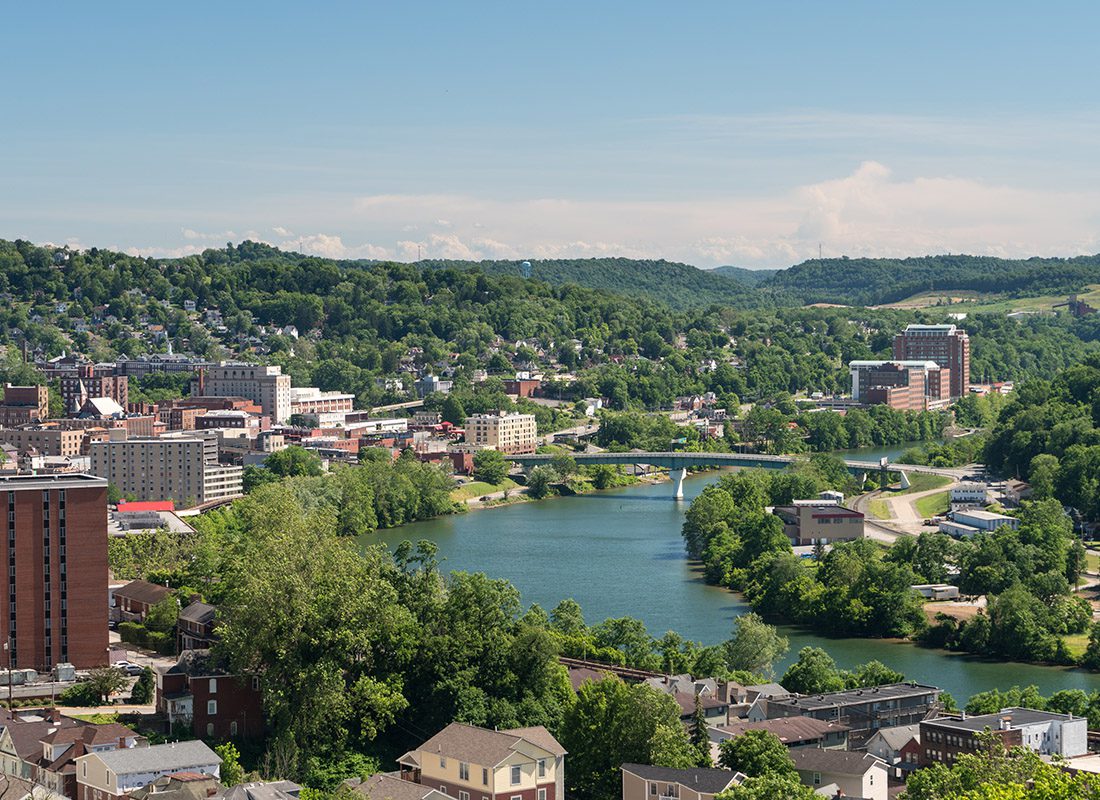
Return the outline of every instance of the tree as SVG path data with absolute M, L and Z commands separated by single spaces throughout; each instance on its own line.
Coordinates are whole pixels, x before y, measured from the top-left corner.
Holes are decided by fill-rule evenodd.
M 553 629 L 567 636 L 579 636 L 585 634 L 587 630 L 581 607 L 575 600 L 568 598 L 559 602 L 550 613 L 550 622 Z
M 221 639 L 215 653 L 226 658 L 235 674 L 260 675 L 265 711 L 274 734 L 271 746 L 288 752 L 297 770 L 312 756 L 339 757 L 347 741 L 369 742 L 407 706 L 397 670 L 408 656 L 414 625 L 409 613 L 398 605 L 395 591 L 384 575 L 390 557 L 374 547 L 361 554 L 350 542 L 337 536 L 332 515 L 319 510 L 308 514 L 281 484 L 238 503 L 244 529 L 250 531 L 225 578 L 228 590 L 219 610 Z
M 553 471 L 550 467 L 542 466 L 537 466 L 531 470 L 528 476 L 527 483 L 528 494 L 536 499 L 541 499 L 547 496 L 550 492 L 554 475 Z
M 495 450 L 480 450 L 474 455 L 473 464 L 473 476 L 476 480 L 495 485 L 502 483 L 507 475 L 507 464 L 502 454 Z
M 170 593 L 151 607 L 146 615 L 144 623 L 147 629 L 163 633 L 170 633 L 175 631 L 180 610 L 179 603 L 174 593 Z
M 109 703 L 111 695 L 125 687 L 127 683 L 127 677 L 120 669 L 113 667 L 97 667 L 89 671 L 87 683 L 89 687 L 100 699 L 104 703 Z
M 153 700 L 155 683 L 155 676 L 153 671 L 150 667 L 146 666 L 131 690 L 130 703 L 138 705 L 144 705 L 149 703 Z
M 751 730 L 732 738 L 724 740 L 719 745 L 719 765 L 733 771 L 739 771 L 751 777 L 758 777 L 766 775 L 797 776 L 797 772 L 786 747 L 777 735 L 767 731 Z
M 797 662 L 791 665 L 781 679 L 781 684 L 789 691 L 802 694 L 815 694 L 845 689 L 845 683 L 838 670 L 835 662 L 824 649 L 813 647 L 805 647 L 800 650 Z
M 455 426 L 462 427 L 466 424 L 467 414 L 462 403 L 455 394 L 449 393 L 444 397 L 440 407 L 440 412 L 442 420 L 450 423 Z
M 801 784 L 797 775 L 779 774 L 768 774 L 757 777 L 751 777 L 727 791 L 716 795 L 715 800 L 818 800 L 820 796 L 816 794 L 812 788 Z
M 291 445 L 284 449 L 267 456 L 264 462 L 266 468 L 279 477 L 310 476 L 319 476 L 321 472 L 321 460 L 318 455 L 298 445 Z
M 226 742 L 213 748 L 214 752 L 223 760 L 220 766 L 220 782 L 227 787 L 232 787 L 244 782 L 244 771 L 240 762 L 240 754 L 233 742 Z
M 1056 456 L 1044 453 L 1034 456 L 1030 463 L 1028 473 L 1029 481 L 1032 488 L 1032 497 L 1037 500 L 1053 498 L 1055 489 L 1055 482 L 1059 468 L 1059 461 Z
M 592 482 L 595 489 L 602 490 L 607 489 L 614 485 L 616 477 L 616 472 L 613 466 L 606 464 L 598 464 L 592 470 Z
M 695 705 L 690 732 L 690 740 L 698 755 L 698 766 L 712 767 L 709 733 L 706 719 L 702 704 L 701 695 L 695 694 Z
M 577 472 L 578 467 L 575 459 L 567 453 L 558 453 L 553 456 L 550 464 L 559 481 L 564 481 Z
M 107 490 L 107 500 L 108 504 L 115 505 L 122 501 L 123 497 L 121 490 L 113 483 L 109 483 Z
M 788 639 L 778 634 L 777 629 L 773 626 L 766 624 L 757 613 L 750 613 L 739 616 L 735 622 L 734 635 L 725 645 L 727 665 L 730 670 L 743 670 L 755 673 L 770 673 L 774 663 L 785 655 L 789 647 Z
M 629 762 L 679 768 L 695 766 L 697 756 L 679 719 L 680 709 L 674 699 L 643 684 L 628 686 L 615 676 L 597 682 L 587 681 L 578 689 L 576 699 L 563 717 L 559 739 L 570 754 L 570 768 L 566 771 L 567 795 L 584 800 L 601 800 L 618 797 L 621 792 L 620 765 Z

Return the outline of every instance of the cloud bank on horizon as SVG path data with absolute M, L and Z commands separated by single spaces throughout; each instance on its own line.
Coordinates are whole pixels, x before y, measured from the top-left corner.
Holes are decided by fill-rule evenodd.
M 549 198 L 510 200 L 452 194 L 390 194 L 324 199 L 299 221 L 288 210 L 276 224 L 203 232 L 183 227 L 178 242 L 155 244 L 119 243 L 116 248 L 135 255 L 184 256 L 247 238 L 282 248 L 335 259 L 528 259 L 622 257 L 677 260 L 706 268 L 727 264 L 760 268 L 790 266 L 823 253 L 828 257 L 901 257 L 948 253 L 962 253 L 1003 257 L 1068 256 L 1100 252 L 1095 210 L 1100 207 L 1100 192 L 1053 191 L 1001 186 L 952 175 L 896 179 L 887 165 L 867 160 L 847 175 L 765 196 L 670 201 Z M 356 232 L 367 227 L 386 232 L 367 238 Z M 310 227 L 320 216 L 330 221 L 324 228 Z

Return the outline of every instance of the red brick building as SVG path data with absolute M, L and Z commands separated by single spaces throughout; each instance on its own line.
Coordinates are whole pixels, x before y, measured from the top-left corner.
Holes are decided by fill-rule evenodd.
M 181 723 L 188 725 L 196 736 L 207 739 L 258 738 L 264 734 L 262 692 L 258 676 L 232 676 L 211 655 L 209 650 L 187 650 L 180 654 L 177 663 L 166 671 L 158 672 L 156 688 L 156 710 L 167 718 L 170 724 Z
M 11 638 L 10 662 L 17 668 L 32 668 L 45 673 L 58 663 L 70 662 L 82 670 L 107 663 L 108 630 L 107 625 L 107 481 L 87 475 L 16 475 L 0 477 L 0 489 L 7 506 L 7 529 L 0 546 L 7 565 L 7 613 L 0 615 L 0 642 Z
M 896 334 L 893 344 L 893 355 L 895 360 L 933 361 L 943 369 L 950 370 L 949 396 L 954 399 L 964 396 L 969 392 L 970 372 L 970 345 L 967 333 L 952 324 L 936 324 L 932 325 L 909 324 L 903 333 Z
M 92 364 L 81 364 L 75 375 L 61 377 L 60 382 L 61 395 L 66 413 L 76 413 L 90 398 L 107 397 L 112 399 L 125 409 L 128 403 L 128 378 L 124 376 L 115 376 L 112 371 L 99 370 Z
M 48 419 L 48 389 L 45 385 L 17 386 L 5 384 L 3 401 L 0 405 L 0 427 L 14 427 Z

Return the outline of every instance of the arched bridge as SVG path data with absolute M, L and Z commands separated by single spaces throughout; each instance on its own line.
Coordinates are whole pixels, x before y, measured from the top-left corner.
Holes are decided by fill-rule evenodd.
M 665 452 L 647 452 L 631 451 L 570 454 L 577 463 L 583 465 L 598 464 L 631 465 L 641 464 L 668 469 L 673 480 L 674 498 L 683 499 L 683 481 L 688 467 L 748 467 L 782 469 L 800 461 L 801 457 L 774 455 L 669 451 Z M 902 473 L 905 484 L 905 473 L 925 473 L 955 476 L 955 471 L 917 465 L 889 463 L 885 458 L 880 461 L 870 461 L 845 459 L 844 463 L 851 473 L 858 476 L 872 472 L 889 470 Z M 506 455 L 507 459 L 526 468 L 550 463 L 554 456 L 547 454 L 529 454 L 525 455 Z

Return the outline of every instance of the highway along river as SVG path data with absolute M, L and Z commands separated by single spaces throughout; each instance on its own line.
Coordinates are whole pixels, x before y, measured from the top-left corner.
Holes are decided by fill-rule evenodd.
M 750 608 L 737 594 L 705 584 L 686 557 L 680 532 L 687 503 L 718 477 L 713 473 L 686 479 L 684 502 L 672 501 L 668 484 L 647 485 L 479 511 L 408 525 L 362 538 L 363 544 L 383 542 L 392 548 L 401 541 L 427 539 L 438 544 L 443 570 L 483 571 L 491 577 L 509 579 L 520 591 L 525 606 L 536 602 L 548 611 L 566 597 L 580 602 L 589 625 L 609 617 L 632 616 L 643 619 L 651 635 L 659 636 L 669 629 L 708 645 L 728 639 L 734 618 Z M 802 646 L 823 646 L 845 669 L 875 658 L 904 673 L 909 679 L 935 684 L 951 692 L 960 702 L 978 691 L 1035 683 L 1045 695 L 1064 688 L 1100 688 L 1100 676 L 1081 671 L 1014 663 L 993 663 L 891 640 L 827 638 L 784 625 L 780 631 L 790 639 L 791 651 L 776 671 L 779 676 Z

